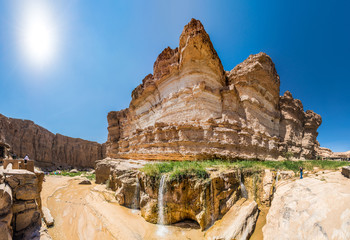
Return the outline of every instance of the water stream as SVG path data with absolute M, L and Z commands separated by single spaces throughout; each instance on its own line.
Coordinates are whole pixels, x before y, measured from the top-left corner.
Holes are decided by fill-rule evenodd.
M 242 197 L 248 199 L 248 193 L 245 187 L 245 186 L 242 181 L 240 182 L 241 190 Z
M 163 174 L 161 178 L 158 193 L 158 224 L 161 226 L 159 226 L 157 231 L 157 235 L 161 236 L 165 235 L 168 231 L 166 227 L 165 225 L 164 227 L 165 222 L 164 203 L 164 194 L 166 191 L 166 183 L 167 175 Z
M 241 191 L 241 193 L 242 197 L 248 199 L 248 193 L 244 184 L 242 181 L 242 174 L 240 171 L 239 176 Z

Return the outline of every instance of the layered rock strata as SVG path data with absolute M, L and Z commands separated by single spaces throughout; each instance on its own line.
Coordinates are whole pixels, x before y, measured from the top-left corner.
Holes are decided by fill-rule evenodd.
M 283 96 L 279 96 L 280 90 L 280 79 L 271 58 L 264 53 L 254 54 L 230 71 L 225 71 L 208 35 L 199 21 L 192 18 L 190 23 L 185 26 L 180 38 L 179 47 L 175 49 L 167 48 L 160 54 L 154 64 L 153 73 L 146 76 L 141 83 L 132 93 L 132 98 L 129 108 L 108 114 L 108 127 L 107 156 L 114 158 L 161 160 L 186 160 L 212 158 L 242 159 L 282 159 L 285 153 L 291 151 L 297 159 L 312 159 L 316 158 L 317 134 L 317 129 L 321 123 L 321 117 L 310 110 L 304 111 L 300 100 L 294 99 L 290 93 L 286 92 Z
M 80 168 L 89 167 L 94 167 L 96 160 L 104 158 L 105 152 L 104 145 L 94 142 L 87 141 L 82 139 L 69 137 L 58 134 L 54 134 L 31 121 L 18 119 L 8 118 L 0 114 L 0 141 L 8 143 L 11 147 L 11 151 L 17 155 L 17 157 L 23 157 L 27 154 L 29 154 L 30 158 L 35 160 L 35 165 L 37 166 L 57 169 L 59 167 L 76 167 Z
M 0 172 L 2 178 L 0 186 L 0 239 L 26 239 L 38 239 L 37 237 L 41 235 L 41 202 L 40 193 L 42 188 L 42 184 L 44 176 L 44 172 L 36 171 L 35 173 L 25 170 L 6 169 L 6 170 Z

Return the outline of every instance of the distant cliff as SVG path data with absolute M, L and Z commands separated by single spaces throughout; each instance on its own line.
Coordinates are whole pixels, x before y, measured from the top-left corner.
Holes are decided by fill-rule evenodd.
M 36 166 L 56 168 L 60 166 L 65 167 L 94 167 L 94 161 L 105 158 L 105 151 L 104 144 L 101 144 L 77 138 L 73 138 L 53 133 L 29 120 L 13 119 L 0 114 L 0 141 L 5 142 L 11 145 L 11 150 L 19 157 L 23 157 L 27 154 L 29 154 L 30 158 L 36 161 Z
M 235 159 L 283 159 L 286 152 L 293 152 L 295 159 L 314 159 L 316 155 L 318 128 L 323 120 L 319 115 L 309 110 L 305 112 L 301 101 L 293 98 L 289 91 L 280 97 L 280 80 L 272 60 L 267 54 L 261 53 L 250 56 L 243 62 L 230 71 L 225 71 L 209 37 L 200 21 L 193 19 L 184 28 L 179 40 L 179 47 L 174 49 L 166 48 L 158 57 L 154 64 L 153 73 L 146 76 L 141 83 L 132 93 L 132 98 L 129 108 L 117 112 L 113 111 L 108 114 L 109 132 L 107 144 L 107 155 L 116 158 L 138 159 L 181 160 L 220 158 Z

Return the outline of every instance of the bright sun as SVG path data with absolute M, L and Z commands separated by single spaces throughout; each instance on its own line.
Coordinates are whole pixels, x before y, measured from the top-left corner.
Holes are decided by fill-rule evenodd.
M 47 6 L 42 3 L 41 4 L 37 3 L 38 4 L 32 4 L 25 7 L 22 15 L 20 31 L 20 38 L 21 48 L 25 58 L 29 63 L 34 65 L 38 67 L 42 67 L 46 66 L 52 62 L 55 56 L 57 49 L 57 29 L 53 20 L 52 14 Z

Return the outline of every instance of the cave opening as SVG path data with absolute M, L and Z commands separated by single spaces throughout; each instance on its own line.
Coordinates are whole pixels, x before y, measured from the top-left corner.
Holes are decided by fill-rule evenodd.
M 200 228 L 200 227 L 199 223 L 195 220 L 189 218 L 185 218 L 187 219 L 184 219 L 180 221 L 173 224 L 175 226 L 182 228 L 201 229 Z

